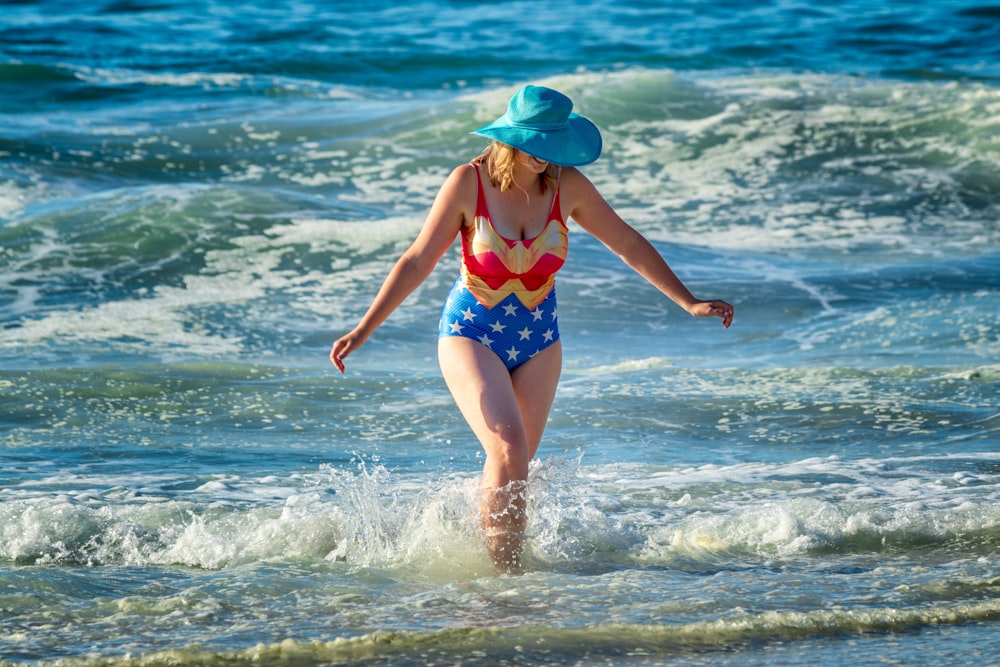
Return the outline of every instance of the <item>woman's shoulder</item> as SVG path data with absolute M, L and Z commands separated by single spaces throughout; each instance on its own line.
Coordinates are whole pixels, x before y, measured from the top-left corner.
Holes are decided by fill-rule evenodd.
M 479 185 L 478 173 L 475 167 L 472 163 L 464 163 L 453 168 L 446 182 L 446 184 L 455 195 L 465 200 L 471 199 L 473 206 L 475 203 Z
M 575 206 L 575 202 L 585 201 L 597 194 L 595 186 L 577 167 L 562 167 L 559 180 L 560 194 L 565 209 L 571 209 Z
M 565 184 L 571 186 L 579 185 L 582 183 L 590 183 L 589 179 L 576 167 L 565 166 L 560 168 L 559 176 L 560 184 Z
M 452 169 L 445 182 L 446 184 L 450 183 L 465 188 L 472 188 L 476 187 L 477 171 L 473 163 L 464 163 L 456 166 Z
M 476 183 L 477 178 L 474 166 L 470 163 L 464 163 L 453 168 L 445 180 L 441 187 L 442 191 L 452 192 L 459 194 L 470 191 L 475 195 Z
M 475 169 L 470 163 L 464 163 L 453 168 L 439 189 L 435 202 L 435 207 L 442 211 L 450 211 L 464 220 L 471 220 L 474 215 L 477 193 L 477 178 Z M 446 214 L 449 218 L 452 214 Z

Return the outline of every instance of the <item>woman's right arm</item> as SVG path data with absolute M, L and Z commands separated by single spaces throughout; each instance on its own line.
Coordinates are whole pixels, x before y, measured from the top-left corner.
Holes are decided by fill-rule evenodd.
M 422 228 L 416 239 L 397 261 L 379 290 L 372 304 L 354 329 L 334 342 L 330 355 L 331 361 L 342 374 L 345 369 L 344 360 L 349 354 L 363 345 L 369 337 L 389 316 L 430 274 L 440 259 L 451 245 L 465 221 L 472 219 L 476 197 L 476 176 L 472 165 L 462 165 L 453 170 L 439 191 Z

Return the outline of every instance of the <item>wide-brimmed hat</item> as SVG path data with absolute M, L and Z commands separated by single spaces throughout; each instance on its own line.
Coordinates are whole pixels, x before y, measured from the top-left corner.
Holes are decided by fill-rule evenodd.
M 576 166 L 588 164 L 595 161 L 601 153 L 602 141 L 598 128 L 588 119 L 572 112 L 573 102 L 565 95 L 550 88 L 528 85 L 520 89 L 512 96 L 505 114 L 493 122 L 470 133 L 489 138 L 511 146 L 544 161 L 563 166 Z

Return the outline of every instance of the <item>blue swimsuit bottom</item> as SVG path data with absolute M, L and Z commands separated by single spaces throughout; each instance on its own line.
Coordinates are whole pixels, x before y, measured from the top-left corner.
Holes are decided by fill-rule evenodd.
M 458 336 L 476 340 L 491 349 L 504 363 L 508 370 L 512 371 L 542 350 L 556 342 L 559 338 L 555 287 L 548 295 L 535 309 L 529 310 L 521 302 L 515 294 L 511 294 L 491 309 L 479 303 L 464 285 L 460 276 L 453 286 L 443 308 L 439 328 L 439 337 Z

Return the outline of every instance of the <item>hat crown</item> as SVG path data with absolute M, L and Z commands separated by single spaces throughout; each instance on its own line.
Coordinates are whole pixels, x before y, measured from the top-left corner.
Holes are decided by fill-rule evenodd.
M 524 127 L 542 131 L 549 131 L 562 129 L 566 127 L 573 105 L 571 99 L 554 89 L 536 86 L 526 86 L 521 89 L 511 98 L 506 115 L 509 123 L 516 127 Z
M 472 132 L 521 151 L 540 160 L 563 166 L 580 166 L 595 161 L 601 153 L 602 142 L 599 130 L 592 122 L 584 117 L 572 112 L 573 104 L 569 97 L 551 88 L 528 85 L 518 90 L 510 99 L 506 112 L 494 121 Z

